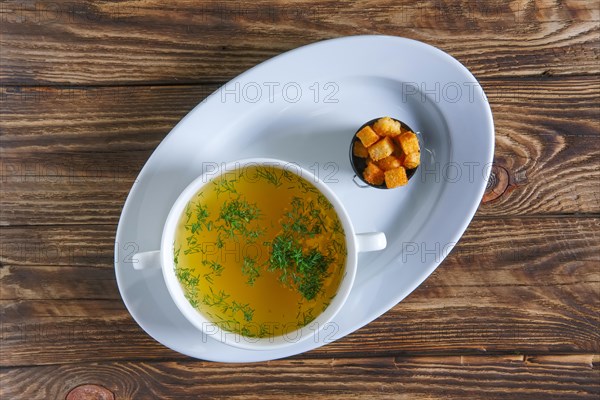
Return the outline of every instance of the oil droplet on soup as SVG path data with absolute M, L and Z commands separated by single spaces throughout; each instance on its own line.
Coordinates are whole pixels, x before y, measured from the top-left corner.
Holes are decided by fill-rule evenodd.
M 275 337 L 291 332 L 308 324 L 324 311 L 336 294 L 343 275 L 347 254 L 344 230 L 337 214 L 329 200 L 310 182 L 291 172 L 274 166 L 253 165 L 226 173 L 208 183 L 190 200 L 178 223 L 174 246 L 175 271 L 187 299 L 198 311 L 222 329 L 251 337 Z

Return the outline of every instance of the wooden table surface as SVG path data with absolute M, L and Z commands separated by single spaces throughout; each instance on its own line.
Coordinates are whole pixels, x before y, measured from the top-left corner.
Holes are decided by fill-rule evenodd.
M 332 397 L 336 398 L 467 399 L 484 398 L 549 399 L 600 398 L 600 53 L 599 2 L 583 0 L 405 1 L 353 1 L 259 0 L 254 3 L 180 0 L 66 1 L 1 0 L 0 5 L 1 154 L 0 253 L 1 312 L 0 399 L 135 399 Z M 308 43 L 346 35 L 377 33 L 402 36 L 427 42 L 453 55 L 477 76 L 489 97 L 496 128 L 495 164 L 486 197 L 459 244 L 424 284 L 383 316 L 340 341 L 288 359 L 252 364 L 225 364 L 199 361 L 179 354 L 152 340 L 131 318 L 118 294 L 113 267 L 113 249 L 116 226 L 126 195 L 147 158 L 178 121 L 213 90 L 259 62 Z

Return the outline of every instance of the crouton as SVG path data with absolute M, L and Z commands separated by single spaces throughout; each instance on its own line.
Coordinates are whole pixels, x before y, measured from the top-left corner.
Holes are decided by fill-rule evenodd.
M 408 169 L 413 169 L 418 167 L 420 163 L 420 152 L 415 152 L 406 155 L 403 164 L 404 167 Z
M 384 137 L 384 138 L 380 140 L 376 143 L 368 147 L 368 153 L 372 160 L 377 161 L 382 159 L 391 155 L 394 149 L 392 140 L 388 137 Z
M 383 136 L 398 136 L 401 132 L 401 126 L 400 122 L 393 119 L 389 117 L 384 117 L 377 120 L 373 125 L 373 129 L 378 135 Z
M 420 152 L 419 143 L 417 137 L 413 132 L 407 131 L 398 136 L 394 138 L 402 150 L 406 155 L 413 153 Z
M 360 158 L 367 158 L 369 154 L 368 153 L 367 148 L 363 145 L 361 141 L 355 141 L 353 147 L 353 155 Z
M 378 161 L 377 164 L 381 169 L 385 171 L 396 168 L 400 167 L 403 165 L 400 160 L 396 157 L 392 155 L 389 156 Z
M 375 132 L 370 126 L 366 126 L 360 130 L 356 135 L 365 147 L 367 148 L 378 141 L 379 137 Z
M 363 178 L 369 183 L 373 185 L 383 185 L 385 177 L 384 176 L 384 172 L 378 166 L 373 163 L 368 163 L 363 173 Z
M 381 186 L 385 184 L 388 189 L 406 185 L 408 181 L 407 170 L 411 176 L 420 164 L 420 148 L 418 136 L 399 121 L 389 117 L 383 117 L 360 129 L 356 136 L 360 140 L 355 140 L 352 144 L 352 156 L 363 159 L 355 167 L 365 181 L 374 186 Z M 367 165 L 363 170 L 362 165 Z
M 394 188 L 400 186 L 406 185 L 408 183 L 408 179 L 404 167 L 401 167 L 393 169 L 384 172 L 384 178 L 386 185 L 387 189 Z

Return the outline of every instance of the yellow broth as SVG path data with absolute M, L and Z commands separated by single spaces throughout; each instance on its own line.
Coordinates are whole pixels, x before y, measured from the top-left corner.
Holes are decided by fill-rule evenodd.
M 251 337 L 275 337 L 291 332 L 308 324 L 324 311 L 336 294 L 343 275 L 347 254 L 344 230 L 337 214 L 329 200 L 311 183 L 292 172 L 273 166 L 253 165 L 224 174 L 206 184 L 189 202 L 178 223 L 174 246 L 175 271 L 187 299 L 204 316 L 222 329 Z

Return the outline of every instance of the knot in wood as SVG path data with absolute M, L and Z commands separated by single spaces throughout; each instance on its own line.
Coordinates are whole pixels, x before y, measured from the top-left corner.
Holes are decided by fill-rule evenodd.
M 66 395 L 66 400 L 115 400 L 115 395 L 111 391 L 104 387 L 99 385 L 91 384 L 87 384 L 85 385 L 81 385 L 74 388 Z
M 503 167 L 497 165 L 493 165 L 487 184 L 486 191 L 482 199 L 482 203 L 486 203 L 494 200 L 498 198 L 504 194 L 508 188 L 510 183 L 509 174 L 507 170 Z

